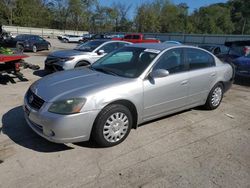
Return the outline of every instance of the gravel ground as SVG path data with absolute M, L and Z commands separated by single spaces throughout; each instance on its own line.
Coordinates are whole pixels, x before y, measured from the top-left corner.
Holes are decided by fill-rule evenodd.
M 244 81 L 237 81 L 225 96 L 220 107 L 213 111 L 207 111 L 197 108 L 159 119 L 140 126 L 137 130 L 132 130 L 127 139 L 120 145 L 110 148 L 98 148 L 94 143 L 86 142 L 75 144 L 55 144 L 47 141 L 34 133 L 25 122 L 22 109 L 23 97 L 30 84 L 44 75 L 43 64 L 45 57 L 49 52 L 43 51 L 36 54 L 28 53 L 30 56 L 27 61 L 41 66 L 42 70 L 34 71 L 26 69 L 22 71 L 26 80 L 21 81 L 13 77 L 0 77 L 0 116 L 1 120 L 0 127 L 0 188 L 8 187 L 12 188 L 19 187 L 31 188 L 36 187 L 113 187 L 172 187 L 231 187 L 250 188 L 250 82 Z M 53 46 L 52 50 L 69 48 L 73 48 L 76 44 L 66 44 L 50 39 Z

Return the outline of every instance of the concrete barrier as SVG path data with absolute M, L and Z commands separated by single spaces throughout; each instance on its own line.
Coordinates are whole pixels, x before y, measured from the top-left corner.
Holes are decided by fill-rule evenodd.
M 88 34 L 88 31 L 82 31 L 66 30 L 62 30 L 52 29 L 42 28 L 26 27 L 12 26 L 8 26 L 4 25 L 3 28 L 5 30 L 15 35 L 22 34 L 32 34 L 39 35 L 44 37 L 48 37 L 55 38 L 59 35 L 67 34 L 72 35 L 79 35 Z

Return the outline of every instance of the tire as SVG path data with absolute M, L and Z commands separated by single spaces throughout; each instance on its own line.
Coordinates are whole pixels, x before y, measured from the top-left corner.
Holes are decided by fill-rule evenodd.
M 91 65 L 86 61 L 79 61 L 75 66 L 75 68 L 79 67 L 83 67 Z
M 222 100 L 223 96 L 223 85 L 220 83 L 219 83 L 215 85 L 211 90 L 209 94 L 206 102 L 204 106 L 205 108 L 209 110 L 213 110 L 217 108 L 220 104 Z
M 32 48 L 32 52 L 36 53 L 37 52 L 37 48 L 36 45 L 33 45 Z
M 63 42 L 68 43 L 69 41 L 69 40 L 64 38 L 63 41 Z
M 47 50 L 50 50 L 51 49 L 51 45 L 49 43 L 47 46 Z
M 124 141 L 128 135 L 131 129 L 132 125 L 132 116 L 130 110 L 126 107 L 122 105 L 118 104 L 112 104 L 107 106 L 101 111 L 97 117 L 93 126 L 91 137 L 99 146 L 105 147 L 109 147 L 114 146 Z
M 18 52 L 23 53 L 24 49 L 23 45 L 19 44 L 18 43 L 16 47 Z

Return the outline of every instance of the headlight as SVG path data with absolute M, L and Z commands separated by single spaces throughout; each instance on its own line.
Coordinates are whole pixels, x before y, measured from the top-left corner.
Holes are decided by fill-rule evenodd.
M 60 58 L 61 63 L 62 62 L 69 61 L 74 59 L 74 57 L 68 57 L 66 58 Z
M 50 106 L 48 111 L 53 113 L 62 114 L 70 114 L 79 113 L 81 110 L 86 101 L 86 99 L 80 98 L 71 98 L 73 99 L 69 99 L 55 102 Z

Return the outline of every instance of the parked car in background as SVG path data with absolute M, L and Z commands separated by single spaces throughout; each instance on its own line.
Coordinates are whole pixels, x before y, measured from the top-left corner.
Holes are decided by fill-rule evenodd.
M 77 43 L 81 41 L 82 40 L 82 36 L 74 35 L 60 35 L 62 36 L 57 36 L 57 38 L 63 42 L 67 43 L 70 42 L 76 42 Z
M 23 34 L 19 35 L 18 35 L 14 38 L 10 37 L 10 38 L 5 39 L 4 44 L 3 46 L 13 48 L 17 48 L 21 51 L 29 51 L 36 52 L 40 50 L 48 50 L 52 47 L 51 46 L 50 42 L 47 41 L 41 37 L 37 35 Z
M 165 41 L 161 43 L 166 44 L 183 44 L 177 41 Z
M 169 45 L 163 44 L 133 44 L 114 51 L 100 59 L 90 67 L 60 72 L 47 76 L 33 83 L 25 95 L 24 102 L 25 119 L 31 128 L 39 135 L 53 142 L 64 143 L 85 141 L 92 137 L 100 146 L 113 146 L 122 142 L 128 135 L 131 128 L 136 128 L 139 124 L 164 116 L 198 106 L 203 105 L 208 109 L 212 110 L 217 108 L 220 104 L 224 94 L 231 86 L 233 79 L 233 68 L 228 64 L 222 62 L 212 54 L 200 48 L 173 44 Z
M 125 41 L 133 43 L 160 43 L 160 40 L 152 38 L 144 38 L 146 37 L 142 34 L 127 34 L 122 38 L 112 38 L 112 40 L 118 40 Z
M 84 36 L 80 42 L 84 43 L 91 40 L 102 39 L 107 39 L 105 40 L 110 39 L 111 39 L 108 35 L 104 34 L 91 34 Z
M 250 77 L 250 40 L 246 41 L 237 41 L 225 42 L 225 47 L 226 45 L 229 49 L 227 54 L 223 54 L 216 56 L 219 58 L 223 61 L 231 63 L 233 63 L 235 67 L 235 71 L 236 77 Z
M 56 51 L 48 55 L 48 56 L 45 61 L 45 70 L 52 71 L 58 71 L 71 69 L 82 66 L 87 66 L 93 63 L 100 58 L 114 50 L 124 46 L 132 43 L 120 41 L 102 40 L 94 40 L 82 44 L 76 47 L 75 49 L 71 50 L 66 50 Z
M 199 47 L 209 51 L 215 55 L 226 54 L 228 53 L 229 49 L 227 46 L 221 45 L 213 45 L 209 44 L 209 45 L 207 44 L 203 44 L 205 45 L 199 45 Z
M 29 51 L 36 52 L 42 50 L 48 50 L 52 47 L 51 46 L 50 42 L 49 42 L 43 38 L 37 35 L 31 35 L 25 34 L 23 35 L 19 35 L 14 38 L 17 42 L 16 44 L 17 48 L 22 48 L 23 46 L 24 51 Z

